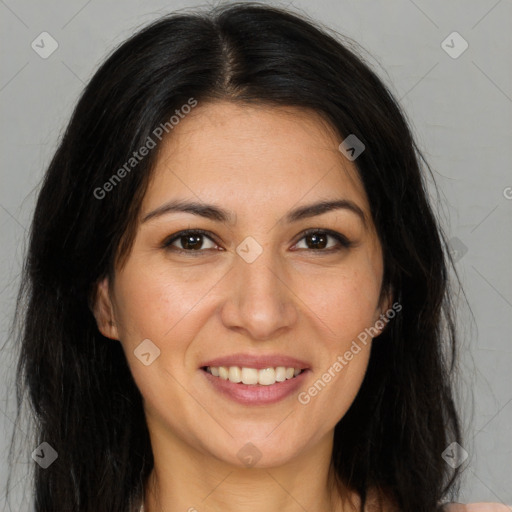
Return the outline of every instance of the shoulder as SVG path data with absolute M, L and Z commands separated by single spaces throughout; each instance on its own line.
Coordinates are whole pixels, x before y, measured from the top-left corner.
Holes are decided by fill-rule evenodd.
M 512 512 L 512 506 L 493 502 L 483 502 L 463 504 L 461 503 L 451 502 L 445 504 L 441 507 L 442 512 Z M 367 505 L 365 508 L 365 512 L 396 512 L 399 508 L 390 495 L 382 491 L 379 492 L 376 488 L 371 488 L 368 493 L 368 498 Z
M 441 508 L 442 512 L 512 512 L 512 506 L 493 502 L 485 502 L 471 503 L 465 504 L 452 502 L 446 504 Z M 377 496 L 373 495 L 369 501 L 365 512 L 394 512 L 398 510 L 396 503 L 387 496 L 380 494 L 380 500 Z
M 446 504 L 443 508 L 443 512 L 512 512 L 512 506 L 510 506 L 498 503 L 484 502 L 480 502 L 478 503 L 470 503 L 466 504 L 456 503 L 450 503 Z

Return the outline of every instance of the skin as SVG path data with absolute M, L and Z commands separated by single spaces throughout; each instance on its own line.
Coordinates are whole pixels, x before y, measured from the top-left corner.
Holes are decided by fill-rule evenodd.
M 241 405 L 217 393 L 199 368 L 205 360 L 232 353 L 285 354 L 307 361 L 311 370 L 300 392 L 309 388 L 346 351 L 361 332 L 373 325 L 390 306 L 391 300 L 379 300 L 383 271 L 382 250 L 371 219 L 369 203 L 354 166 L 338 149 L 341 139 L 316 113 L 299 109 L 241 105 L 221 102 L 200 104 L 175 127 L 163 144 L 152 179 L 143 201 L 137 233 L 126 264 L 117 270 L 112 283 L 107 278 L 98 285 L 95 313 L 99 329 L 106 336 L 121 342 L 136 383 L 142 394 L 156 464 L 146 487 L 145 508 L 147 512 L 178 510 L 269 511 L 353 511 L 347 500 L 358 501 L 347 489 L 342 499 L 329 487 L 333 476 L 329 471 L 334 428 L 352 404 L 367 369 L 372 339 L 306 406 L 299 402 L 296 393 L 273 405 L 257 406 Z M 174 212 L 141 221 L 149 213 L 172 199 L 211 203 L 234 213 L 233 222 L 227 224 L 183 212 Z M 349 199 L 364 212 L 365 221 L 348 209 L 338 209 L 291 223 L 284 221 L 289 210 L 321 200 Z M 180 254 L 171 250 L 184 248 L 179 239 L 167 250 L 161 246 L 171 235 L 188 228 L 210 231 L 194 254 Z M 345 235 L 354 245 L 346 249 L 330 236 L 319 249 L 302 232 L 310 228 L 330 229 Z M 264 251 L 250 264 L 237 254 L 236 248 L 248 235 L 254 238 Z M 144 339 L 150 339 L 160 350 L 160 356 L 146 367 L 133 353 Z M 256 465 L 248 468 L 236 455 L 250 441 L 262 455 Z
M 471 503 L 466 505 L 458 503 L 454 503 L 450 504 L 445 507 L 446 512 L 512 512 L 512 507 L 502 504 L 498 503 L 484 502 L 478 503 Z

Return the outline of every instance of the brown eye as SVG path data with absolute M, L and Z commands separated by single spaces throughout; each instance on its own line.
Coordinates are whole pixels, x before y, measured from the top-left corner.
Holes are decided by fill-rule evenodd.
M 217 246 L 213 240 L 202 231 L 194 230 L 188 230 L 186 231 L 182 231 L 173 235 L 162 244 L 162 247 L 172 251 L 183 252 L 199 252 L 203 250 L 212 249 L 216 248 Z
M 299 242 L 295 247 L 296 248 L 322 252 L 329 252 L 339 250 L 350 247 L 353 244 L 343 235 L 334 231 L 316 229 L 305 232 Z M 304 240 L 305 247 L 296 247 Z
M 188 250 L 200 250 L 203 243 L 203 235 L 182 235 L 178 240 L 181 244 L 182 248 Z
M 305 236 L 306 244 L 311 249 L 323 249 L 327 246 L 328 242 L 328 235 L 322 234 L 315 234 L 317 233 Z

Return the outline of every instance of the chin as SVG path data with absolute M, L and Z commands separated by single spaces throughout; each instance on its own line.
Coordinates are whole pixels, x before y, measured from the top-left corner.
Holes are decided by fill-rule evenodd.
M 283 442 L 279 439 L 270 440 L 260 436 L 259 438 L 253 437 L 248 437 L 233 439 L 230 438 L 226 446 L 220 446 L 210 447 L 210 454 L 225 463 L 240 468 L 250 468 L 265 469 L 282 466 L 290 461 L 298 455 L 300 446 L 290 444 L 290 439 L 287 439 L 287 445 L 283 445 Z

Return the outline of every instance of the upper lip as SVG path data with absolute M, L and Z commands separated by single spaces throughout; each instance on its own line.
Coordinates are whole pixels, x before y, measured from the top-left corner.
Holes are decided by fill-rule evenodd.
M 289 368 L 290 367 L 304 369 L 308 369 L 309 365 L 304 361 L 297 358 L 279 354 L 260 355 L 242 354 L 233 354 L 226 356 L 220 356 L 202 363 L 199 367 L 218 367 L 223 366 L 227 367 L 234 366 L 261 369 L 281 366 Z

